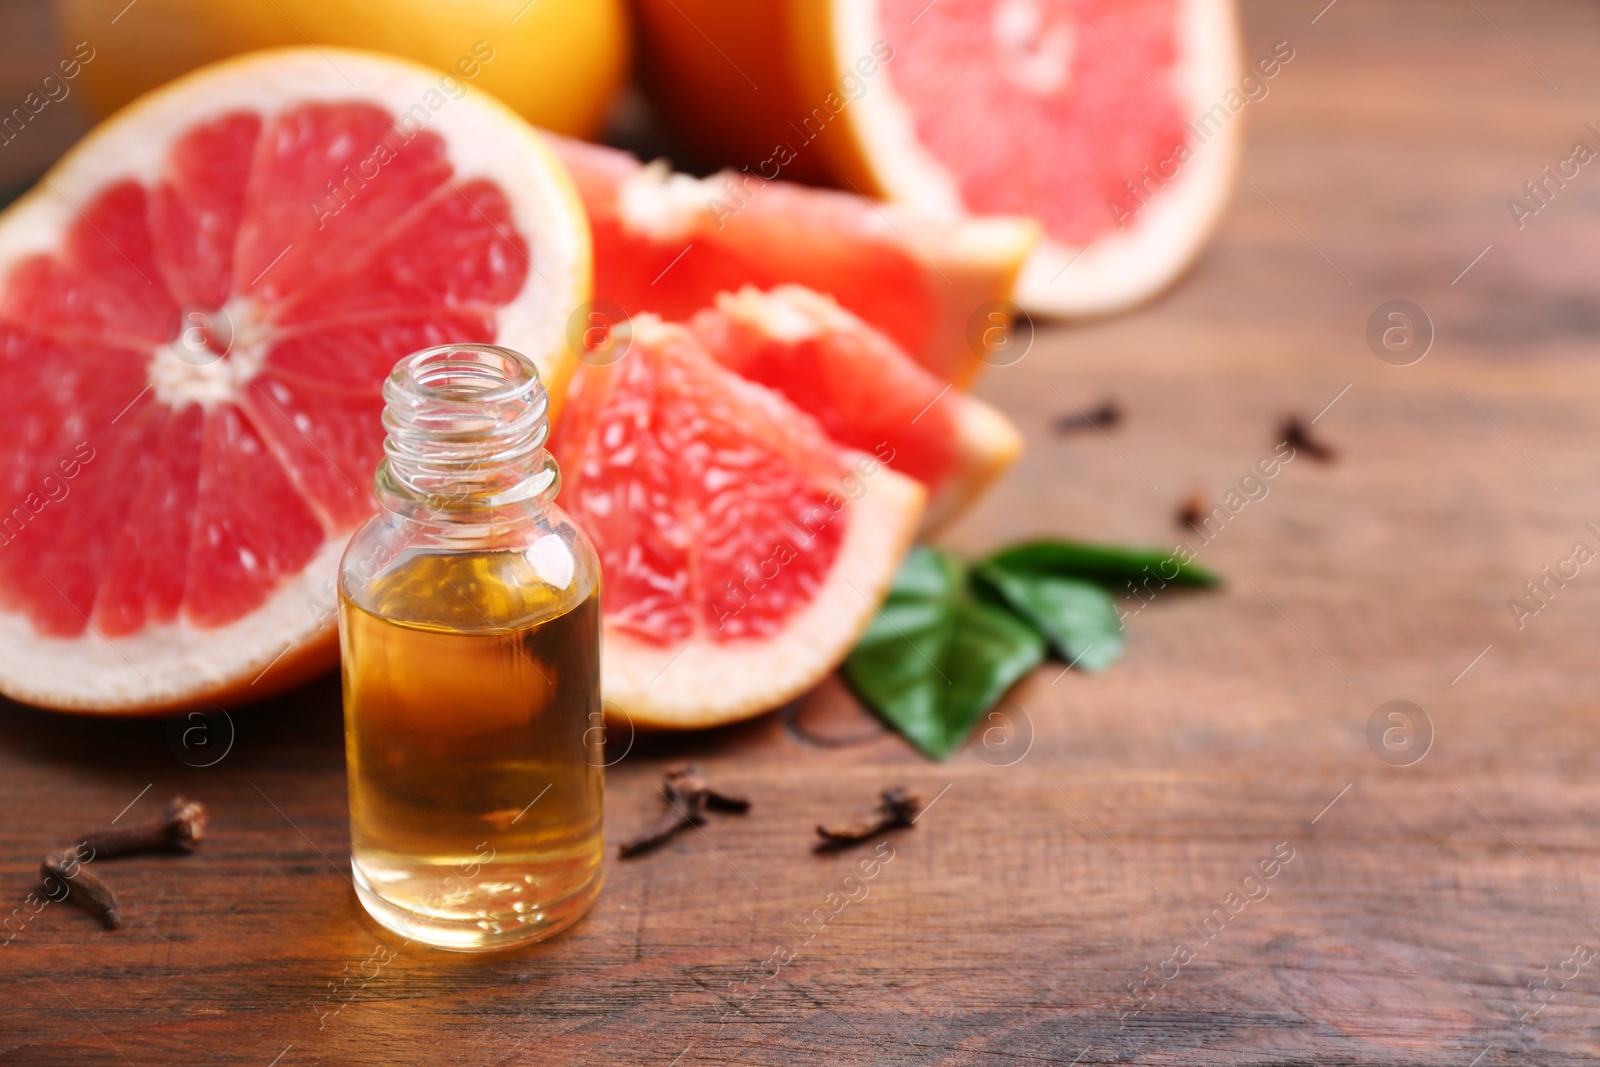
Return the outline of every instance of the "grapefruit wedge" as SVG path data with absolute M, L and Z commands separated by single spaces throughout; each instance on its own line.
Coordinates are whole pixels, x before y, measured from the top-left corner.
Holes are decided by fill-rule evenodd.
M 798 286 L 784 286 L 765 294 L 751 287 L 718 296 L 715 308 L 699 311 L 689 325 L 717 362 L 745 378 L 773 389 L 818 420 L 825 431 L 841 444 L 872 454 L 922 483 L 930 495 L 924 526 L 930 532 L 955 517 L 1016 459 L 1021 450 L 1021 436 L 1005 416 L 982 401 L 953 389 L 916 364 L 891 339 L 841 307 L 832 298 Z
M 1229 199 L 1242 141 L 1241 65 L 1235 0 L 772 0 L 638 0 L 646 79 L 667 120 L 713 164 L 754 165 L 783 145 L 794 158 L 786 173 L 824 180 L 934 212 L 1024 215 L 1039 219 L 1046 236 L 1019 278 L 1017 300 L 1034 314 L 1073 316 L 1121 310 L 1162 290 L 1186 268 L 1211 233 Z
M 767 180 L 755 171 L 732 170 L 701 179 L 671 172 L 663 161 L 645 165 L 625 152 L 566 139 L 551 140 L 575 180 L 589 217 L 594 239 L 596 301 L 612 301 L 628 314 L 649 312 L 677 322 L 710 305 L 718 292 L 795 283 L 823 292 L 883 332 L 939 379 L 966 386 L 982 366 L 969 338 L 970 324 L 986 303 L 1010 297 L 1018 271 L 1038 240 L 1037 226 L 1026 220 L 1000 217 L 941 220 L 904 206 L 881 206 L 857 195 Z
M 602 689 L 606 703 L 641 726 L 692 728 L 723 724 L 771 710 L 815 685 L 844 659 L 877 610 L 916 531 L 926 497 L 920 485 L 870 456 L 832 441 L 812 418 L 760 384 L 743 380 L 714 361 L 688 329 L 645 314 L 634 319 L 624 355 L 612 362 L 579 367 L 549 446 L 563 471 L 563 505 L 596 545 L 604 573 Z
M 481 95 L 444 96 L 438 71 L 363 53 L 326 48 L 257 53 L 198 71 L 133 104 L 94 132 L 0 220 L 0 375 L 11 395 L 10 415 L 0 422 L 0 692 L 34 704 L 91 712 L 141 712 L 261 697 L 335 662 L 333 576 L 346 538 L 374 507 L 369 486 L 382 446 L 380 382 L 397 359 L 426 344 L 489 340 L 530 354 L 557 396 L 571 369 L 564 322 L 587 294 L 589 247 L 580 208 L 560 165 L 519 117 Z

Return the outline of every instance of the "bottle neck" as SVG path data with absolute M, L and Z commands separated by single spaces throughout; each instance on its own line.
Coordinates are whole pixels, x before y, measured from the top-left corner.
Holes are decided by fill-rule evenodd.
M 534 364 L 525 356 L 503 347 L 478 344 L 451 344 L 422 350 L 400 361 L 384 383 L 385 456 L 375 476 L 376 495 L 383 508 L 401 517 L 427 523 L 483 525 L 535 511 L 551 502 L 560 488 L 556 464 L 544 447 L 548 434 L 547 397 Z

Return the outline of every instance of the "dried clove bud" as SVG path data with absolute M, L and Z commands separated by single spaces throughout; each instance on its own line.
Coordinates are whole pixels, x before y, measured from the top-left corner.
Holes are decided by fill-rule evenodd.
M 1337 458 L 1337 454 L 1333 448 L 1312 436 L 1309 425 L 1302 422 L 1298 416 L 1290 415 L 1282 425 L 1282 441 L 1298 452 L 1303 451 L 1314 460 L 1325 463 L 1332 462 Z
M 76 898 L 85 906 L 100 917 L 109 930 L 120 927 L 120 918 L 114 893 L 107 884 L 88 871 L 80 859 L 81 846 L 64 848 L 50 854 L 42 861 L 40 869 L 47 896 L 52 880 L 69 886 L 69 896 Z
M 685 810 L 674 805 L 673 809 L 663 814 L 655 825 L 633 838 L 620 842 L 618 849 L 619 857 L 626 859 L 646 853 L 664 843 L 679 831 L 691 825 L 697 825 L 704 821 L 704 816 L 698 813 Z
M 93 851 L 96 858 L 107 858 L 138 853 L 167 851 L 194 852 L 203 838 L 208 812 L 202 803 L 179 796 L 172 799 L 161 816 L 148 822 L 94 832 L 80 839 Z
M 696 765 L 686 764 L 669 770 L 666 776 L 668 790 L 690 798 L 703 798 L 701 806 L 712 810 L 740 814 L 746 813 L 751 805 L 747 799 L 724 794 L 710 788 Z
M 686 827 L 704 823 L 706 810 L 740 814 L 748 812 L 750 805 L 747 799 L 726 794 L 711 789 L 695 764 L 684 764 L 667 771 L 662 792 L 670 807 L 648 831 L 619 844 L 619 857 L 629 858 L 652 850 Z
M 57 850 L 44 859 L 40 868 L 47 895 L 51 895 L 51 883 L 57 883 L 89 909 L 99 915 L 109 930 L 121 925 L 116 897 L 108 884 L 83 868 L 87 861 L 141 853 L 170 851 L 192 853 L 203 839 L 208 812 L 202 803 L 179 796 L 172 799 L 161 816 L 145 823 L 97 831 L 80 837 L 78 844 Z
M 822 841 L 816 845 L 816 851 L 831 851 L 864 841 L 888 830 L 911 827 L 921 809 L 920 797 L 911 793 L 903 786 L 897 786 L 881 792 L 879 808 L 874 818 L 857 823 L 833 827 L 818 825 L 816 829 Z
M 1058 417 L 1055 423 L 1055 428 L 1058 433 L 1064 434 L 1087 429 L 1103 429 L 1116 426 L 1122 419 L 1123 413 L 1119 404 L 1113 399 L 1102 402 L 1097 406 L 1086 411 L 1080 410 Z
M 1180 528 L 1189 529 L 1198 529 L 1208 512 L 1207 501 L 1203 494 L 1198 490 L 1193 490 L 1182 501 L 1176 513 L 1175 517 Z

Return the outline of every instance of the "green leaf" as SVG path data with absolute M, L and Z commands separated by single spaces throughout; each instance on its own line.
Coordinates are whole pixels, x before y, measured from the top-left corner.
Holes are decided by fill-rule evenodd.
M 970 593 L 964 566 L 954 556 L 920 545 L 908 555 L 881 611 L 844 664 L 844 675 L 863 700 L 928 756 L 944 760 L 963 743 L 975 723 L 1016 682 L 1044 660 L 1045 644 L 1038 634 L 1003 608 L 981 602 Z
M 1009 572 L 1082 579 L 1121 591 L 1129 581 L 1140 582 L 1149 579 L 1175 585 L 1208 587 L 1220 584 L 1219 576 L 1200 565 L 1180 561 L 1171 552 L 1157 548 L 1132 548 L 1109 545 L 1045 539 L 1014 545 L 992 555 L 984 562 L 998 566 Z
M 991 561 L 977 566 L 973 575 L 1048 640 L 1055 653 L 1074 667 L 1094 674 L 1104 670 L 1122 656 L 1126 639 L 1115 602 L 1103 588 L 1084 580 L 1012 571 Z

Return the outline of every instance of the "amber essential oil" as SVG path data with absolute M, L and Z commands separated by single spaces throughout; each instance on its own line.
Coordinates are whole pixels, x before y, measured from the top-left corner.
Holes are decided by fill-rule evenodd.
M 525 412 L 501 396 L 533 371 L 524 359 L 486 346 L 455 346 L 408 357 L 386 387 L 390 446 L 377 482 L 384 512 L 353 538 L 340 574 L 340 623 L 354 881 L 361 903 L 376 920 L 410 939 L 450 949 L 496 949 L 541 939 L 573 923 L 593 904 L 601 886 L 603 761 L 599 672 L 599 579 L 591 548 L 552 501 L 559 481 L 543 450 L 543 390 L 537 392 L 537 456 L 527 456 Z M 432 416 L 393 414 L 398 400 Z M 394 443 L 397 432 L 411 435 L 412 457 Z M 441 447 L 446 425 L 457 448 Z

